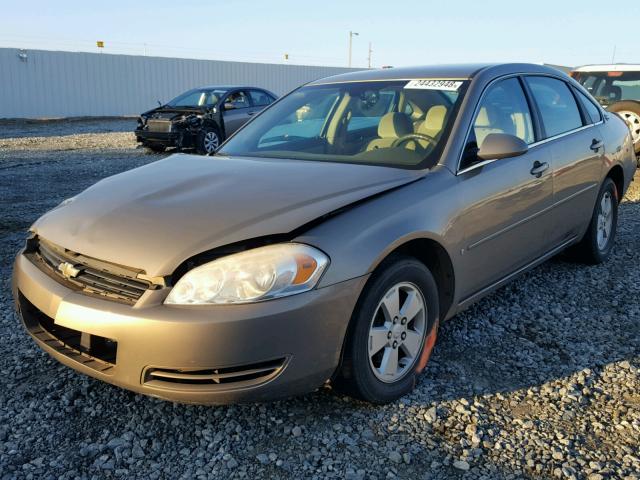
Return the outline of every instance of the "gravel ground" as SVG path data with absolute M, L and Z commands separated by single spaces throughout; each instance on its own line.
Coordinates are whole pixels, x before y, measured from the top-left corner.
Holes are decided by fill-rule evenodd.
M 89 133 L 67 136 L 46 135 L 43 131 L 41 137 L 0 139 L 0 352 L 0 478 L 81 478 L 378 478 L 589 478 L 640 479 L 640 301 L 636 293 L 640 279 L 640 174 L 620 209 L 618 244 L 609 263 L 588 268 L 556 257 L 443 325 L 433 357 L 414 394 L 382 408 L 364 404 L 323 389 L 307 396 L 274 403 L 220 407 L 185 406 L 148 398 L 84 377 L 50 359 L 27 337 L 13 312 L 10 291 L 11 262 L 29 224 L 43 212 L 101 178 L 162 158 L 137 150 L 131 133 Z M 57 131 L 73 133 L 74 125 Z M 111 128 L 97 124 L 96 132 Z
M 54 137 L 82 133 L 130 132 L 134 130 L 136 125 L 136 118 L 116 118 L 107 120 L 84 118 L 85 119 L 63 120 L 0 120 L 0 139 L 4 138 L 27 137 Z

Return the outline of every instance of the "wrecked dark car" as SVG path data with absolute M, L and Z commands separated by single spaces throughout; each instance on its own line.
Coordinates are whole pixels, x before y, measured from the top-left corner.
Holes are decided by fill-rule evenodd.
M 189 90 L 167 103 L 140 115 L 135 133 L 137 141 L 146 148 L 155 152 L 163 152 L 166 148 L 173 147 L 180 149 L 193 149 L 202 154 L 212 154 L 222 142 L 256 114 L 275 100 L 277 95 L 264 89 L 253 87 L 211 86 Z

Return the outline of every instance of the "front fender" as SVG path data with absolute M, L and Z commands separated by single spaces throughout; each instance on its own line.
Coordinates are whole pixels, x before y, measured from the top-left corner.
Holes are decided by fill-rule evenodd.
M 440 243 L 449 254 L 455 269 L 455 253 L 459 252 L 464 239 L 464 231 L 453 220 L 459 207 L 459 200 L 451 195 L 456 179 L 448 170 L 441 168 L 417 181 L 358 204 L 352 208 L 328 219 L 297 237 L 296 241 L 311 244 L 321 249 L 329 255 L 331 263 L 320 282 L 320 288 L 371 273 L 388 255 L 402 245 L 414 239 L 429 239 Z

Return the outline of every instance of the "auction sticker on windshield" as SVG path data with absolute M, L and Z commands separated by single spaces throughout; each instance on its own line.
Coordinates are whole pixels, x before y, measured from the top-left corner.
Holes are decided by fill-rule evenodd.
M 423 89 L 434 90 L 453 91 L 457 91 L 463 83 L 462 81 L 450 80 L 437 80 L 419 79 L 415 79 L 417 80 L 412 80 L 407 83 L 404 88 L 407 89 Z

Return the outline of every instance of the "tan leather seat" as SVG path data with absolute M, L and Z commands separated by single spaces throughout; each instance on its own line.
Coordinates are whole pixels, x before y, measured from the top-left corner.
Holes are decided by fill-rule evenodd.
M 389 148 L 396 139 L 408 134 L 413 133 L 413 127 L 410 118 L 407 114 L 395 112 L 389 112 L 381 117 L 378 127 L 378 134 L 379 138 L 372 140 L 367 147 L 367 151 L 380 148 Z
M 442 105 L 437 105 L 430 108 L 423 123 L 419 127 L 416 133 L 421 133 L 437 139 L 443 130 L 447 114 L 447 108 Z
M 415 132 L 419 134 L 423 134 L 435 139 L 439 138 L 444 128 L 447 114 L 447 108 L 442 105 L 435 105 L 430 108 L 427 113 L 423 122 L 416 126 Z M 416 143 L 421 147 L 426 148 L 430 143 L 434 143 L 426 140 L 416 139 Z

